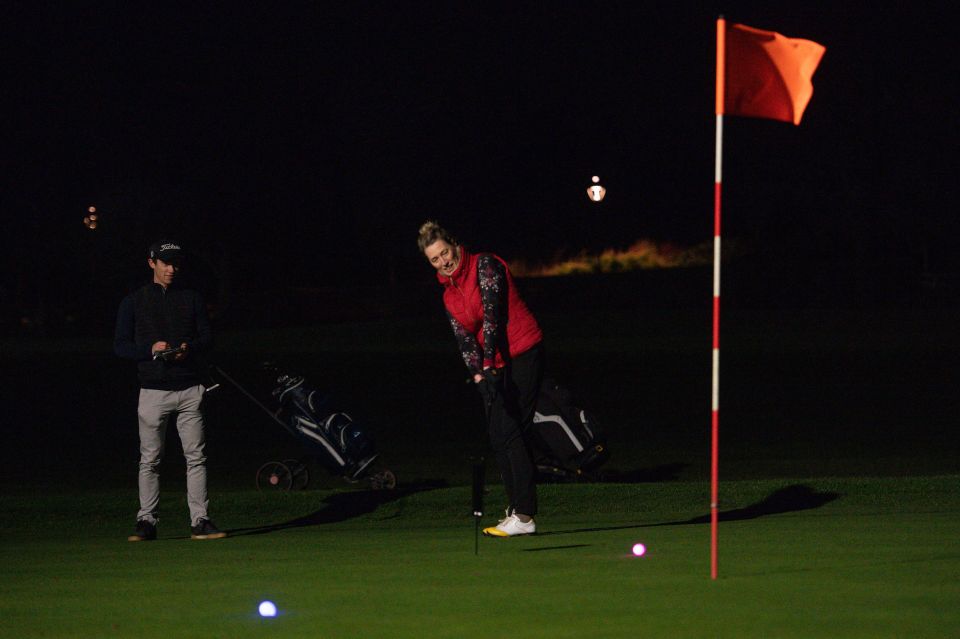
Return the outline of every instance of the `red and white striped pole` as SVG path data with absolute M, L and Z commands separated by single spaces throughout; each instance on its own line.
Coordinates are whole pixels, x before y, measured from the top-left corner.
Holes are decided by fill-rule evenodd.
M 722 173 L 722 143 L 724 100 L 725 50 L 725 20 L 721 17 L 717 20 L 716 87 L 716 99 L 715 114 L 716 122 L 715 145 L 714 225 L 713 305 L 711 435 L 711 579 L 716 580 L 718 576 L 718 512 L 719 488 L 719 346 L 721 239 L 721 195 Z

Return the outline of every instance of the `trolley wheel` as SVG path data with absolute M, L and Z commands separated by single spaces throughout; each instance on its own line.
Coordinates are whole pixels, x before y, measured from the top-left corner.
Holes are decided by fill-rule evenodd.
M 306 464 L 303 461 L 295 459 L 286 459 L 283 463 L 289 468 L 292 474 L 292 490 L 303 490 L 309 485 L 309 471 Z
M 396 488 L 397 482 L 395 474 L 388 469 L 384 469 L 368 477 L 372 489 L 377 490 L 392 490 Z
M 290 469 L 286 464 L 276 461 L 272 461 L 264 464 L 258 469 L 256 477 L 256 484 L 258 489 L 262 491 L 289 491 L 293 484 L 293 474 Z

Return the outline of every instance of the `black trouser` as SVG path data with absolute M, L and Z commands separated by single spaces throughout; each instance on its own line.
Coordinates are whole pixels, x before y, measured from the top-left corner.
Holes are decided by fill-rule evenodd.
M 530 429 L 533 419 L 544 367 L 544 351 L 540 344 L 515 358 L 503 371 L 504 377 L 502 391 L 490 393 L 482 392 L 488 420 L 488 428 L 491 445 L 502 477 L 511 509 L 519 513 L 534 516 L 537 512 L 537 501 L 534 464 L 524 436 Z

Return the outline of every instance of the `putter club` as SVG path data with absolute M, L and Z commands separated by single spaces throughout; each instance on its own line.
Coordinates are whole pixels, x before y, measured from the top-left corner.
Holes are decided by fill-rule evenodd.
M 485 472 L 484 458 L 480 457 L 473 465 L 472 472 L 472 500 L 473 512 L 475 523 L 475 555 L 478 555 L 480 522 L 483 513 L 483 500 Z

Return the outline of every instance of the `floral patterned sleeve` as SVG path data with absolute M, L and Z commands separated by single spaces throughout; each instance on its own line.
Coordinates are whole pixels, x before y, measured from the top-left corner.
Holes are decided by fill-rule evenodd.
M 448 312 L 447 315 L 455 336 L 457 340 L 461 354 L 468 369 L 472 373 L 479 373 L 482 369 L 480 362 L 481 356 L 479 344 L 473 335 L 458 321 Z
M 479 255 L 478 260 L 478 273 L 481 303 L 483 308 L 483 368 L 494 366 L 497 348 L 501 340 L 502 313 L 505 309 L 506 283 L 506 274 L 504 265 L 492 255 Z

